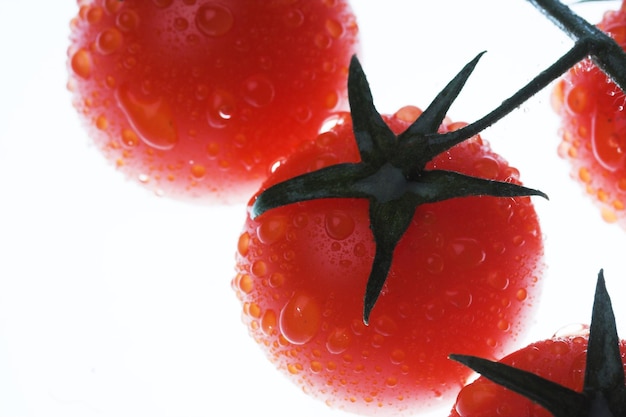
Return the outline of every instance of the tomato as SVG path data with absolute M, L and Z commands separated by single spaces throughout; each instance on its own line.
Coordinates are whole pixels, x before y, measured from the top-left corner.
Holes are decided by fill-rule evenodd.
M 249 213 L 239 239 L 237 254 L 237 274 L 231 283 L 243 305 L 243 320 L 253 337 L 272 362 L 306 392 L 338 408 L 364 414 L 417 413 L 442 404 L 459 390 L 471 372 L 446 358 L 457 349 L 496 357 L 506 351 L 526 328 L 540 287 L 538 283 L 543 267 L 543 243 L 537 216 L 529 197 L 472 196 L 409 207 L 410 223 L 395 249 L 389 273 L 372 311 L 364 313 L 364 291 L 383 243 L 375 240 L 371 212 L 378 202 L 364 198 L 317 198 L 281 205 L 258 215 L 256 205 L 275 187 L 288 186 L 275 194 L 281 199 L 301 192 L 288 184 L 314 174 L 347 170 L 351 173 L 368 164 L 361 159 L 379 160 L 366 145 L 357 150 L 355 135 L 369 139 L 360 129 L 360 122 L 389 127 L 396 134 L 414 129 L 422 116 L 429 123 L 431 112 L 408 106 L 375 122 L 376 116 L 364 117 L 355 110 L 363 100 L 355 98 L 351 113 L 338 114 L 336 124 L 313 142 L 304 144 L 276 169 L 256 196 L 251 199 Z M 478 134 L 444 151 L 425 165 L 431 173 L 449 171 L 519 185 L 519 172 L 493 151 Z M 372 188 L 387 196 L 403 189 L 402 179 L 388 183 L 384 173 L 390 169 L 382 157 L 382 170 L 355 184 L 358 190 Z M 467 125 L 434 118 L 435 130 L 444 135 Z M 402 217 L 404 195 L 388 201 L 395 217 Z M 313 187 L 321 182 L 340 195 L 344 182 L 336 189 L 334 181 L 315 177 Z M 439 184 L 430 184 L 425 194 L 436 195 Z M 424 170 L 415 181 L 430 178 Z M 413 190 L 410 180 L 405 188 Z
M 74 105 L 88 132 L 107 159 L 126 175 L 160 195 L 206 202 L 244 202 L 255 192 L 274 164 L 286 157 L 298 143 L 314 138 L 330 112 L 346 108 L 346 76 L 349 59 L 358 49 L 358 26 L 346 0 L 197 1 L 193 0 L 78 0 L 79 11 L 71 23 L 70 47 L 68 51 L 69 83 Z
M 617 223 L 626 229 L 626 123 L 625 96 L 621 89 L 601 70 L 588 58 L 570 69 L 556 85 L 553 94 L 553 105 L 560 118 L 561 142 L 559 146 L 559 155 L 569 163 L 571 176 L 581 186 L 585 193 L 599 208 L 603 219 L 610 223 Z M 597 27 L 610 35 L 622 48 L 626 48 L 626 9 L 623 5 L 620 10 L 606 12 Z
M 626 341 L 618 339 L 613 311 L 601 270 L 598 281 L 591 326 L 582 326 L 579 331 L 556 335 L 549 339 L 533 343 L 505 357 L 496 363 L 470 357 L 455 357 L 484 375 L 463 388 L 449 417 L 535 417 L 562 416 L 578 417 L 607 416 L 622 416 L 626 410 L 626 391 L 624 375 L 626 371 Z

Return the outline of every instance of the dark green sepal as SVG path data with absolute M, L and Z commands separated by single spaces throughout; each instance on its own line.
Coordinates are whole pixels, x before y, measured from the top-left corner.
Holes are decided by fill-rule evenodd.
M 481 52 L 476 57 L 463 67 L 461 71 L 456 75 L 436 97 L 433 101 L 407 130 L 398 135 L 399 149 L 396 156 L 397 160 L 393 161 L 395 165 L 402 166 L 408 168 L 423 167 L 433 158 L 474 135 L 457 136 L 447 141 L 440 140 L 443 136 L 437 133 L 453 102 L 457 98 L 479 61 L 485 52 Z M 410 171 L 404 173 L 410 176 Z
M 375 107 L 369 84 L 359 61 L 355 54 L 350 61 L 348 80 L 348 96 L 350 105 L 354 136 L 358 147 L 361 160 L 364 164 L 379 166 L 385 163 L 393 155 L 396 144 L 396 135 L 385 122 Z
M 470 368 L 496 383 L 503 386 L 524 396 L 544 407 L 556 417 L 582 417 L 588 414 L 579 414 L 584 407 L 587 400 L 584 395 L 529 372 L 518 369 L 505 364 L 491 361 L 473 356 L 460 355 L 452 354 L 450 358 Z
M 418 119 L 405 131 L 398 136 L 393 132 L 375 108 L 368 82 L 357 57 L 351 59 L 348 80 L 348 90 L 354 134 L 361 160 L 357 163 L 342 163 L 298 176 L 269 187 L 261 192 L 252 204 L 250 214 L 253 219 L 272 209 L 295 203 L 318 199 L 341 198 L 366 198 L 370 203 L 370 225 L 376 247 L 372 268 L 365 288 L 363 318 L 366 324 L 387 278 L 392 262 L 395 248 L 409 226 L 418 206 L 454 198 L 483 195 L 499 197 L 538 196 L 547 197 L 544 193 L 515 184 L 477 178 L 454 172 L 439 170 L 425 170 L 425 165 L 442 152 L 470 137 L 476 133 L 466 136 L 456 135 L 453 140 L 448 140 L 446 134 L 439 134 L 438 130 L 449 108 L 460 92 L 483 54 L 481 53 L 468 63 L 438 95 Z
M 548 410 L 556 417 L 626 417 L 626 391 L 624 373 L 624 367 L 620 350 L 620 340 L 617 333 L 614 314 L 611 301 L 605 285 L 603 270 L 600 270 L 597 282 L 589 335 L 583 389 L 580 393 L 536 375 L 504 364 L 471 356 L 451 354 L 450 358 L 467 366 L 489 379 L 536 402 Z

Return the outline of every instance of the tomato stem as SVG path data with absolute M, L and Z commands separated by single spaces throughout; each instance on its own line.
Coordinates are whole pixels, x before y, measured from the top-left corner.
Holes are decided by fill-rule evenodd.
M 451 171 L 425 169 L 427 163 L 441 153 L 475 135 L 467 132 L 451 137 L 437 132 L 449 108 L 459 94 L 483 53 L 472 60 L 447 84 L 426 109 L 405 131 L 398 135 L 393 132 L 375 108 L 369 85 L 358 59 L 354 56 L 350 64 L 348 80 L 348 94 L 350 102 L 353 130 L 361 161 L 357 163 L 342 163 L 298 176 L 269 187 L 258 194 L 249 212 L 253 219 L 269 210 L 289 204 L 323 198 L 366 198 L 369 202 L 370 225 L 376 247 L 376 252 L 366 286 L 364 298 L 363 320 L 367 325 L 372 310 L 383 288 L 391 267 L 395 248 L 409 226 L 418 206 L 460 197 L 477 196 L 511 197 L 526 196 L 547 196 L 542 192 L 513 183 L 474 177 Z
M 462 137 L 468 137 L 479 133 L 503 118 L 528 100 L 581 61 L 588 57 L 610 78 L 624 91 L 626 91 L 626 52 L 609 36 L 574 12 L 570 8 L 556 0 L 527 0 L 534 6 L 541 11 L 553 22 L 566 33 L 575 40 L 574 46 L 555 62 L 507 99 L 499 106 L 483 117 L 459 130 L 442 135 L 438 139 L 441 143 L 456 142 Z

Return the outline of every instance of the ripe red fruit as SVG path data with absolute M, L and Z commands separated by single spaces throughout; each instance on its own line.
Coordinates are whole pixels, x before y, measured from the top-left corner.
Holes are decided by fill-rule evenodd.
M 583 186 L 586 193 L 600 208 L 603 219 L 610 223 L 618 223 L 626 229 L 626 95 L 599 69 L 589 60 L 584 60 L 572 68 L 557 82 L 553 95 L 554 108 L 561 118 L 561 143 L 559 147 L 559 155 L 570 163 L 572 177 Z M 626 8 L 624 4 L 620 10 L 607 12 L 597 27 L 610 35 L 622 48 L 626 47 Z
M 601 270 L 598 280 L 590 329 L 585 332 L 554 337 L 531 344 L 507 356 L 497 363 L 478 358 L 459 355 L 450 355 L 456 360 L 483 374 L 480 378 L 463 388 L 449 417 L 550 417 L 578 417 L 623 416 L 626 412 L 626 385 L 625 381 L 626 341 L 618 339 L 612 307 Z
M 371 150 L 379 146 L 420 146 L 433 129 L 437 139 L 466 125 L 445 119 L 442 112 L 457 93 L 448 91 L 424 112 L 408 106 L 389 116 L 361 115 L 360 110 L 370 110 L 367 95 L 350 94 L 353 115 L 339 115 L 337 125 L 291 155 L 264 184 L 261 192 L 250 201 L 250 209 L 237 248 L 237 275 L 232 284 L 243 304 L 243 320 L 270 360 L 308 393 L 335 407 L 363 414 L 417 413 L 440 405 L 462 386 L 471 372 L 446 358 L 457 349 L 496 357 L 507 350 L 527 326 L 539 288 L 537 282 L 542 272 L 543 244 L 537 217 L 529 197 L 532 193 L 520 186 L 519 173 L 477 136 L 445 150 L 403 180 L 385 158 Z M 408 211 L 410 224 L 396 246 L 387 279 L 383 282 L 373 311 L 362 297 L 380 264 L 379 251 L 388 249 L 389 228 Z M 458 199 L 447 196 L 479 184 L 514 188 L 514 194 L 506 198 L 474 195 Z M 373 193 L 372 198 L 309 198 L 284 205 L 284 198 L 297 200 L 303 183 L 319 196 L 344 192 Z M 392 214 L 387 223 L 375 225 L 372 211 L 389 202 Z M 339 174 L 354 174 L 380 163 L 381 167 L 370 176 L 354 183 Z M 371 139 L 392 142 L 366 145 L 371 129 L 378 129 L 382 137 Z M 437 175 L 455 172 L 453 184 L 441 184 Z M 416 195 L 436 200 L 431 204 L 410 205 Z M 365 80 L 354 75 L 352 65 L 350 81 L 362 88 Z M 276 207 L 266 210 L 272 203 L 273 198 L 280 200 Z
M 274 163 L 287 156 L 297 144 L 315 136 L 329 113 L 346 107 L 345 87 L 349 58 L 356 50 L 358 29 L 347 0 L 328 0 L 198 2 L 194 0 L 78 0 L 79 13 L 71 22 L 71 44 L 68 51 L 69 85 L 75 106 L 97 146 L 120 171 L 159 194 L 199 200 L 244 202 L 256 191 Z

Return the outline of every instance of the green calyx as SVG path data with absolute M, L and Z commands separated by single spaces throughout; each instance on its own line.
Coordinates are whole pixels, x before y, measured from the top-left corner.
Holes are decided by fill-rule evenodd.
M 471 356 L 459 355 L 450 355 L 450 358 L 471 368 L 485 377 L 536 402 L 557 417 L 619 417 L 626 416 L 626 390 L 623 364 L 620 349 L 620 341 L 617 334 L 615 319 L 610 298 L 606 288 L 602 269 L 598 277 L 589 334 L 583 391 L 580 393 L 528 372 L 520 370 L 504 364 Z
M 375 257 L 365 290 L 363 316 L 364 323 L 368 323 L 370 315 L 386 280 L 392 263 L 395 247 L 408 228 L 418 206 L 459 197 L 483 195 L 499 197 L 536 196 L 547 197 L 543 192 L 518 185 L 469 176 L 451 171 L 425 169 L 426 164 L 441 153 L 478 133 L 471 129 L 466 129 L 440 134 L 438 130 L 449 108 L 460 92 L 480 59 L 482 52 L 466 65 L 440 93 L 416 121 L 405 131 L 398 135 L 392 131 L 375 108 L 370 88 L 358 59 L 353 57 L 350 64 L 348 82 L 348 92 L 354 133 L 361 161 L 357 163 L 342 163 L 298 176 L 268 188 L 258 195 L 251 209 L 251 215 L 253 219 L 272 209 L 294 203 L 317 199 L 340 198 L 366 198 L 369 202 L 370 224 L 376 247 Z

